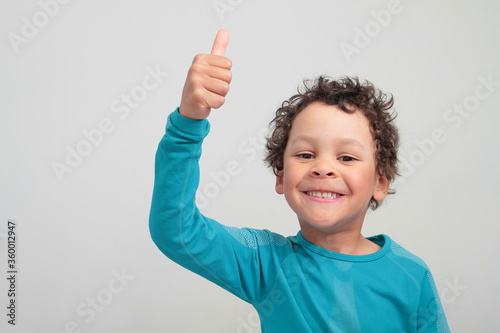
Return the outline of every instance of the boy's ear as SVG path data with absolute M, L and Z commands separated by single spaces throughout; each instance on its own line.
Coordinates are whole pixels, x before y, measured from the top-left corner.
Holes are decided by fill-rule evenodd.
M 283 185 L 283 170 L 280 170 L 277 172 L 275 189 L 278 194 L 284 194 Z
M 387 195 L 389 190 L 390 182 L 387 177 L 383 176 L 379 176 L 374 190 L 373 197 L 374 199 L 378 201 L 382 201 Z

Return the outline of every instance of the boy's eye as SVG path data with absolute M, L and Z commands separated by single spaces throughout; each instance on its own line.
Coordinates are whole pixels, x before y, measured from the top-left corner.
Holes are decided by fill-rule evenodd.
M 339 159 L 344 162 L 350 162 L 355 161 L 355 158 L 354 158 L 350 156 L 341 156 Z
M 297 154 L 296 156 L 303 159 L 311 159 L 315 157 L 312 154 L 308 153 L 300 153 L 302 154 Z

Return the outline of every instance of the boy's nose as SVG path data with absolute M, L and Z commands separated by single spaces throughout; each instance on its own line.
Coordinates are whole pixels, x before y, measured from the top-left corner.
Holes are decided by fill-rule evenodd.
M 336 174 L 332 171 L 326 172 L 322 172 L 315 170 L 313 172 L 314 177 L 315 176 L 324 176 L 331 177 L 335 175 Z
M 319 163 L 313 167 L 312 172 L 312 176 L 315 177 L 334 177 L 336 176 L 336 172 L 334 170 L 332 166 L 327 165 L 324 163 Z

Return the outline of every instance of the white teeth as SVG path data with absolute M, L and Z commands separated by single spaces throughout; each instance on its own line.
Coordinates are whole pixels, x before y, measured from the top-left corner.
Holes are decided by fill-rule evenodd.
M 329 199 L 334 199 L 339 197 L 341 195 L 337 193 L 327 192 L 309 191 L 307 191 L 306 194 L 310 196 L 315 197 Z

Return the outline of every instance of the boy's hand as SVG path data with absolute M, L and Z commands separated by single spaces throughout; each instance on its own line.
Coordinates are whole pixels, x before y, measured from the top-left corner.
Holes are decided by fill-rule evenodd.
M 225 101 L 225 97 L 229 90 L 229 86 L 232 76 L 230 71 L 232 64 L 230 59 L 223 57 L 230 37 L 226 30 L 219 30 L 212 48 L 211 54 L 200 54 L 195 57 L 188 73 L 182 94 L 182 98 L 179 110 L 182 115 L 188 118 L 195 119 L 204 119 L 210 114 L 211 108 L 217 109 L 223 105 Z

